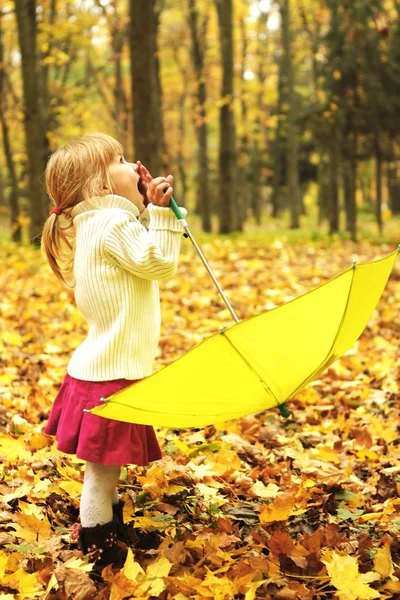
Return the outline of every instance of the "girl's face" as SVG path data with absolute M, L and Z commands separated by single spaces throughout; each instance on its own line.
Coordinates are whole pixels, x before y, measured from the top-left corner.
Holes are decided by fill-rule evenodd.
M 122 154 L 116 157 L 109 167 L 108 170 L 114 188 L 112 192 L 116 194 L 124 197 L 131 201 L 141 212 L 145 207 L 145 196 L 141 194 L 138 188 L 138 185 L 140 178 L 138 171 L 138 165 L 135 163 L 128 163 Z

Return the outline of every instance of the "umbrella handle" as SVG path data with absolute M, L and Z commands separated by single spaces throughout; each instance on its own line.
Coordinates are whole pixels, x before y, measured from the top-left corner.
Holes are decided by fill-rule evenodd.
M 170 200 L 170 204 L 169 204 L 175 215 L 178 221 L 184 220 L 184 218 L 179 208 L 179 207 L 173 197 L 171 196 Z M 163 191 L 165 191 L 169 188 L 167 188 Z
M 173 211 L 177 219 L 181 224 L 185 231 L 184 236 L 190 238 L 203 262 L 214 282 L 225 303 L 236 323 L 240 322 L 238 318 L 229 302 L 214 275 L 199 247 L 190 232 L 186 221 L 173 197 L 171 195 L 169 206 Z M 278 405 L 278 408 L 282 417 L 287 418 L 291 415 L 291 411 L 287 408 L 286 403 Z M 168 188 L 166 188 L 162 191 L 166 192 Z
M 182 223 L 183 227 L 186 222 L 179 208 L 179 207 L 173 197 L 171 196 L 169 204 L 175 215 L 178 221 Z M 184 237 L 189 238 L 188 233 L 184 232 Z M 165 194 L 165 191 L 169 188 L 165 188 L 164 192 Z

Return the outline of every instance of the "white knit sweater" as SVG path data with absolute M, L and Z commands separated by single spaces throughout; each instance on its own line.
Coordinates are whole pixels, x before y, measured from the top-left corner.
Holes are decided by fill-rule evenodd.
M 182 229 L 171 209 L 150 204 L 142 213 L 125 197 L 110 194 L 84 201 L 75 206 L 72 212 L 73 221 L 76 229 L 76 246 L 74 263 L 75 297 L 77 305 L 88 324 L 88 336 L 74 352 L 67 367 L 67 372 L 74 378 L 90 381 L 107 381 L 121 378 L 139 379 L 151 374 L 160 334 L 160 305 L 158 280 L 167 279 L 176 272 L 182 235 Z M 184 216 L 187 210 L 181 209 Z

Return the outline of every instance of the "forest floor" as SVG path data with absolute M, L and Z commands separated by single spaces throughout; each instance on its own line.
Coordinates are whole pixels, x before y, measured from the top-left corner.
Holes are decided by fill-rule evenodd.
M 59 284 L 36 249 L 0 242 L 0 367 L 0 456 L 1 460 L 0 507 L 0 600 L 54 600 L 191 599 L 352 600 L 367 598 L 400 598 L 400 262 L 399 258 L 380 302 L 362 336 L 352 349 L 288 403 L 293 415 L 285 421 L 275 409 L 198 429 L 155 428 L 164 458 L 147 466 L 123 465 L 118 488 L 125 503 L 125 519 L 139 530 L 143 543 L 130 549 L 123 569 L 106 567 L 95 582 L 91 577 L 92 563 L 80 551 L 72 534 L 78 518 L 85 462 L 57 450 L 52 438 L 41 434 L 72 352 L 85 337 L 86 327 L 75 305 L 72 291 Z M 337 238 L 328 241 L 321 234 L 288 240 L 284 232 L 225 237 L 201 236 L 202 247 L 241 320 L 286 302 L 314 288 L 350 266 L 355 258 L 359 263 L 390 254 L 397 246 L 395 227 L 387 243 L 380 245 L 364 240 L 356 244 Z M 187 239 L 183 241 L 179 270 L 171 280 L 161 283 L 162 329 L 156 369 L 168 364 L 222 326 L 232 323 L 229 312 L 223 307 L 204 268 Z

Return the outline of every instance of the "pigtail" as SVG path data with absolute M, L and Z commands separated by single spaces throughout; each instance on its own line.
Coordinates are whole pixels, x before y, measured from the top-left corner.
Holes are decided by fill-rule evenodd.
M 69 282 L 72 276 L 75 245 L 74 244 L 74 227 L 72 222 L 68 223 L 64 227 L 60 221 L 63 217 L 53 213 L 48 218 L 44 225 L 41 240 L 41 249 L 43 256 L 47 259 L 52 270 L 57 278 L 71 288 L 75 287 L 75 282 Z

